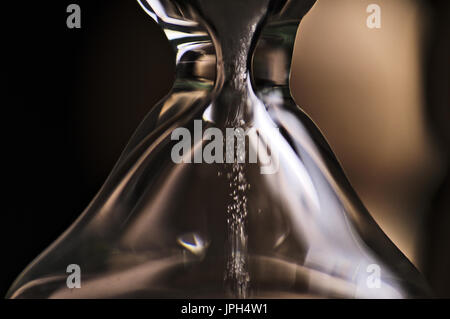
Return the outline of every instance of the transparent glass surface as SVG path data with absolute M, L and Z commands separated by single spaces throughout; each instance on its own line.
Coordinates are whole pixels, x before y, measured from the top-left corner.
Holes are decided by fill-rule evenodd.
M 373 220 L 347 180 L 342 169 L 322 135 L 310 119 L 292 99 L 289 88 L 291 56 L 300 20 L 314 4 L 314 0 L 141 0 L 139 4 L 163 29 L 176 51 L 176 80 L 170 93 L 152 109 L 136 131 L 101 190 L 74 224 L 23 271 L 8 293 L 9 298 L 406 298 L 426 296 L 426 288 L 417 270 L 386 236 Z M 238 143 L 222 142 L 228 160 L 209 163 L 202 156 L 213 138 L 195 133 L 200 126 L 203 132 L 212 127 L 225 135 L 232 128 L 237 141 L 240 133 L 247 131 L 244 158 L 256 153 L 257 162 L 239 159 Z M 177 128 L 184 128 L 193 136 L 192 147 L 186 156 L 194 160 L 178 163 L 173 160 L 174 149 L 179 141 L 172 137 Z M 67 285 L 67 266 L 75 263 L 81 268 L 81 288 L 70 289 Z M 257 145 L 264 145 L 266 152 L 260 152 Z M 232 159 L 227 151 L 235 151 Z

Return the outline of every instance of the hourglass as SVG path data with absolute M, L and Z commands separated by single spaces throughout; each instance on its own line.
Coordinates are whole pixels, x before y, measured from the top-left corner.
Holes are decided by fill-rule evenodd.
M 319 130 L 290 96 L 289 83 L 292 52 L 299 23 L 316 1 L 310 0 L 138 0 L 142 9 L 161 26 L 176 52 L 176 79 L 170 93 L 153 108 L 137 129 L 102 188 L 84 212 L 68 230 L 28 266 L 14 283 L 7 296 L 11 298 L 344 298 L 405 298 L 425 296 L 426 288 L 417 270 L 386 236 L 373 220 L 345 177 L 342 169 Z M 70 285 L 67 270 L 75 264 L 79 267 L 80 284 L 77 289 Z

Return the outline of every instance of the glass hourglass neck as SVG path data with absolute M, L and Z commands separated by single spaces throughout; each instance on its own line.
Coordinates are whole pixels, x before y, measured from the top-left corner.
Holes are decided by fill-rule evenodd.
M 217 60 L 216 88 L 226 87 L 226 91 L 240 91 L 245 90 L 248 83 L 248 77 L 251 70 L 251 63 L 254 49 L 260 33 L 260 29 L 264 23 L 268 13 L 269 0 L 250 0 L 243 3 L 237 0 L 227 1 L 207 1 L 199 0 L 197 3 L 200 14 L 204 16 L 205 22 L 214 44 Z
M 316 0 L 251 0 L 244 2 L 237 0 L 224 1 L 220 0 L 171 0 L 138 0 L 142 7 L 164 30 L 176 53 L 176 74 L 174 90 L 211 90 L 215 88 L 220 90 L 225 86 L 227 91 L 240 91 L 250 89 L 248 76 L 257 87 L 288 87 L 292 52 L 296 33 L 300 21 Z

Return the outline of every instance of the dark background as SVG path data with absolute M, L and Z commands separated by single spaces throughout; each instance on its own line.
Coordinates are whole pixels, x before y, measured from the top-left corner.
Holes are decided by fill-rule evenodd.
M 14 279 L 24 267 L 63 232 L 79 215 L 98 191 L 134 130 L 152 106 L 169 91 L 173 80 L 174 68 L 174 54 L 162 31 L 134 1 L 75 1 L 81 6 L 81 29 L 66 28 L 67 6 L 74 1 L 45 1 L 9 4 L 5 11 L 7 43 L 2 49 L 8 56 L 2 60 L 6 68 L 7 100 L 2 102 L 3 142 L 2 154 L 5 174 L 3 193 L 6 205 L 1 218 L 2 245 L 0 295 L 4 295 Z
M 5 204 L 1 218 L 2 250 L 0 284 L 0 295 L 4 295 L 14 279 L 26 265 L 62 233 L 79 215 L 88 204 L 103 183 L 132 133 L 149 109 L 169 91 L 173 80 L 174 68 L 174 55 L 162 31 L 139 7 L 134 0 L 65 1 L 16 3 L 3 6 L 3 41 L 2 50 L 6 55 L 2 62 L 6 68 L 6 97 L 2 103 L 3 140 L 2 157 L 4 161 L 3 198 Z M 450 37 L 448 31 L 448 1 L 426 1 L 431 23 L 426 30 L 427 35 L 424 44 L 423 68 L 425 96 L 425 115 L 433 135 L 437 139 L 445 163 L 448 146 L 448 83 L 449 70 L 448 45 Z M 428 205 L 429 214 L 422 224 L 425 234 L 423 242 L 423 270 L 439 296 L 450 296 L 449 266 L 450 238 L 448 168 L 447 163 L 433 190 Z M 81 6 L 81 29 L 67 29 L 66 24 L 66 6 L 75 2 Z

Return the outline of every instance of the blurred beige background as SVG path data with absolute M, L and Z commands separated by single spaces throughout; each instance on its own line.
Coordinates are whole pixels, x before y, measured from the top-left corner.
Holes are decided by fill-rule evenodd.
M 424 112 L 423 76 L 421 67 L 423 32 L 426 25 L 426 16 L 417 2 L 412 0 L 338 0 L 318 0 L 311 12 L 303 19 L 297 38 L 293 62 L 291 87 L 296 101 L 313 119 L 325 135 L 343 166 L 352 184 L 373 216 L 388 235 L 407 256 L 421 269 L 419 254 L 422 232 L 421 226 L 428 199 L 435 189 L 436 180 L 441 173 L 442 167 L 438 151 L 426 123 Z M 367 16 L 366 7 L 373 2 L 381 7 L 381 29 L 369 29 L 366 24 Z

